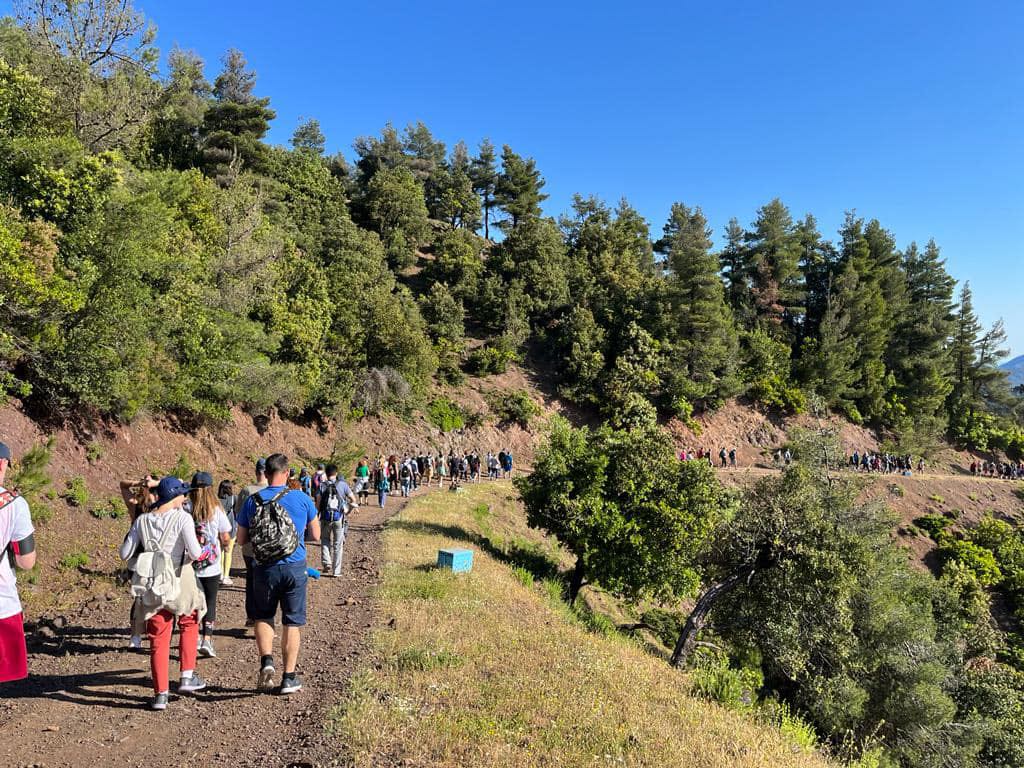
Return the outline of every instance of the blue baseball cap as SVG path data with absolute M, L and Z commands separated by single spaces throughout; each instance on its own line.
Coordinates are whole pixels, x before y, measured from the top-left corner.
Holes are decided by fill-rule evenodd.
M 190 490 L 190 486 L 177 477 L 168 476 L 161 479 L 154 491 L 157 498 L 151 508 L 160 507 L 178 497 L 186 496 Z
M 213 483 L 213 479 L 210 473 L 201 471 L 194 474 L 191 480 L 191 489 L 195 489 L 207 487 L 212 487 Z
M 9 461 L 12 459 L 11 449 L 4 443 L 0 441 L 0 459 L 5 459 Z

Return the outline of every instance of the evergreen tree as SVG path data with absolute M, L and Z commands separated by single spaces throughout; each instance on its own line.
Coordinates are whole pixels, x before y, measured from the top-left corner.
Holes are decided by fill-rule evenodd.
M 691 209 L 680 203 L 674 203 L 658 249 L 667 256 L 673 300 L 674 326 L 666 352 L 670 367 L 671 390 L 673 398 L 682 398 L 701 409 L 736 392 L 735 363 L 738 351 L 738 340 L 730 311 L 724 299 L 719 260 L 711 251 L 711 230 L 700 208 Z M 676 402 L 672 410 L 686 411 L 689 407 Z
M 808 213 L 805 218 L 796 225 L 796 234 L 800 250 L 799 264 L 806 288 L 806 313 L 800 328 L 800 340 L 814 338 L 831 302 L 830 292 L 836 270 L 836 254 L 831 244 L 822 238 L 817 228 L 816 219 Z
M 241 166 L 259 170 L 266 155 L 266 147 L 261 141 L 269 129 L 270 122 L 276 115 L 269 107 L 269 99 L 254 97 L 255 73 L 248 69 L 243 53 L 231 48 L 223 59 L 224 69 L 215 80 L 213 89 L 214 101 L 205 113 L 202 131 L 203 158 L 206 172 L 222 183 L 229 183 Z
M 378 171 L 371 179 L 366 190 L 367 213 L 370 221 L 380 234 L 392 266 L 398 268 L 410 266 L 415 263 L 417 250 L 425 242 L 430 230 L 427 211 L 421 186 L 410 171 L 405 166 Z
M 893 371 L 897 385 L 896 393 L 901 412 L 897 425 L 904 441 L 919 449 L 928 448 L 946 430 L 945 405 L 952 388 L 950 379 L 951 365 L 949 345 L 954 328 L 954 310 L 953 293 L 955 282 L 946 270 L 937 245 L 930 239 L 922 253 L 912 242 L 902 254 L 902 266 L 907 288 L 907 305 L 898 322 L 890 344 L 889 356 L 893 361 Z
M 297 150 L 311 153 L 318 156 L 322 156 L 326 148 L 326 138 L 321 129 L 319 121 L 314 118 L 309 118 L 301 123 L 296 129 L 292 136 L 290 143 Z
M 751 330 L 754 318 L 752 298 L 750 291 L 750 253 L 745 244 L 745 233 L 736 218 L 731 218 L 725 230 L 726 245 L 720 256 L 725 287 L 725 298 L 738 324 L 744 329 Z
M 545 182 L 532 158 L 524 158 L 512 151 L 511 147 L 504 145 L 502 156 L 502 169 L 496 183 L 495 198 L 498 205 L 507 213 L 509 218 L 499 224 L 506 231 L 514 229 L 526 220 L 541 217 L 541 203 L 549 197 L 541 192 Z
M 156 104 L 149 131 L 148 146 L 150 157 L 154 165 L 184 170 L 200 164 L 200 133 L 212 90 L 204 75 L 204 62 L 194 53 L 176 48 L 170 52 L 168 59 L 169 73 L 164 87 Z
M 756 323 L 780 339 L 790 337 L 794 328 L 800 321 L 804 313 L 805 290 L 799 268 L 800 248 L 789 210 L 776 198 L 759 210 L 753 231 L 746 234 L 744 239 L 749 249 L 747 271 L 751 285 Z
M 803 380 L 824 399 L 829 406 L 841 411 L 856 422 L 861 418 L 853 403 L 856 393 L 854 386 L 858 376 L 855 365 L 858 355 L 856 341 L 851 332 L 848 305 L 856 294 L 858 278 L 851 266 L 847 264 L 833 282 L 831 274 L 826 275 L 823 310 L 814 331 L 805 338 L 801 353 L 800 368 Z
M 858 377 L 855 385 L 858 411 L 866 419 L 879 423 L 887 414 L 887 397 L 892 381 L 888 374 L 884 360 L 891 330 L 876 262 L 873 258 L 870 243 L 864 233 L 864 221 L 848 211 L 842 231 L 841 257 L 843 269 L 850 268 L 856 275 L 856 288 L 848 297 L 847 307 L 850 314 L 850 330 L 858 351 L 855 367 Z
M 472 181 L 474 191 L 479 195 L 483 213 L 484 238 L 489 240 L 489 227 L 491 219 L 491 210 L 496 204 L 496 194 L 499 175 L 496 164 L 497 160 L 494 146 L 489 139 L 485 139 L 481 142 L 477 156 L 472 159 L 469 174 Z

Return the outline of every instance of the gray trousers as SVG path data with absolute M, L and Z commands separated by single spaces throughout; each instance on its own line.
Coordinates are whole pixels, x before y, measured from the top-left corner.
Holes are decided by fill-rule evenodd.
M 348 525 L 346 519 L 323 524 L 321 538 L 322 569 L 324 573 L 330 573 L 335 576 L 339 576 L 341 572 L 344 546 Z

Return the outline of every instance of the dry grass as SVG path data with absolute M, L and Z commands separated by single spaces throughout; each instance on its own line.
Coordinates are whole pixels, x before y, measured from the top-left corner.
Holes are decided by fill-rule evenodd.
M 605 766 L 610 765 L 733 768 L 831 765 L 824 758 L 787 742 L 779 732 L 688 694 L 685 679 L 623 637 L 591 631 L 557 599 L 555 581 L 535 580 L 529 568 L 557 557 L 550 544 L 526 527 L 516 509 L 509 484 L 475 486 L 462 494 L 437 493 L 413 502 L 386 533 L 385 581 L 381 596 L 384 622 L 394 617 L 393 627 L 376 632 L 376 665 L 357 676 L 348 705 L 334 711 L 328 724 L 356 766 Z M 457 576 L 431 568 L 438 549 L 455 545 L 474 548 L 473 573 Z M 479 539 L 480 534 L 501 542 L 519 564 Z

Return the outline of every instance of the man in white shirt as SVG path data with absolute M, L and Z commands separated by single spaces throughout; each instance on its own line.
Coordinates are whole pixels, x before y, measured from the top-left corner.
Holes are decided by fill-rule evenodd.
M 0 683 L 27 678 L 27 653 L 24 633 L 23 616 L 12 563 L 21 569 L 31 569 L 36 563 L 35 545 L 29 507 L 24 498 L 4 487 L 5 476 L 12 459 L 12 453 L 7 445 L 0 441 L 0 547 L 4 556 L 0 557 Z

